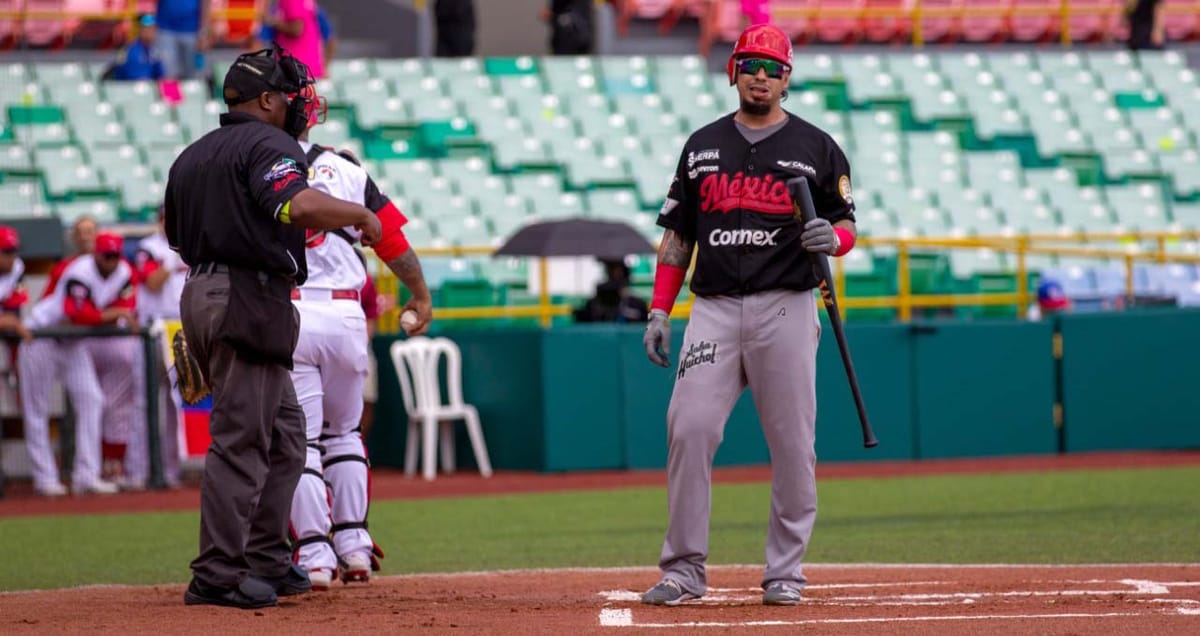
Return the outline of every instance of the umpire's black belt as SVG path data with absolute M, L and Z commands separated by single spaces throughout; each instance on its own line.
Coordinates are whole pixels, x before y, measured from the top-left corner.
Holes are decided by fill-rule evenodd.
M 198 264 L 190 267 L 188 275 L 190 277 L 202 274 L 212 274 L 229 273 L 229 268 L 227 265 L 220 263 L 207 262 Z

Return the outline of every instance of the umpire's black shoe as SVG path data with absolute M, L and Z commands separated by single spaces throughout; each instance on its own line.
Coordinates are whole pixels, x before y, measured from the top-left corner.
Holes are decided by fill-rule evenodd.
M 286 573 L 279 577 L 255 577 L 273 588 L 278 597 L 295 595 L 308 592 L 313 588 L 307 572 L 297 565 L 292 564 Z
M 246 609 L 255 609 L 277 605 L 277 595 L 269 585 L 252 577 L 247 577 L 239 586 L 231 588 L 216 587 L 193 578 L 184 595 L 185 605 L 213 605 Z

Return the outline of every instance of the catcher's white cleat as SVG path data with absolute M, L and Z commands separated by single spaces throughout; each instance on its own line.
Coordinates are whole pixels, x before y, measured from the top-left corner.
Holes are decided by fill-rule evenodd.
M 323 569 L 315 569 L 308 572 L 313 591 L 329 591 L 334 575 L 334 571 Z
M 358 582 L 369 582 L 372 568 L 370 561 L 366 553 L 355 553 L 347 556 L 344 560 L 343 566 L 340 577 L 343 583 Z

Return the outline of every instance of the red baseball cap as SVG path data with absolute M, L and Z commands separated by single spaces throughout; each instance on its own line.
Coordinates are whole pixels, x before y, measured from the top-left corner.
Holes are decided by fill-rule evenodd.
M 121 235 L 111 232 L 101 232 L 96 235 L 95 242 L 95 252 L 99 254 L 114 253 L 119 254 L 122 252 L 123 242 Z
M 16 230 L 9 226 L 0 226 L 0 250 L 15 250 L 20 248 L 19 236 Z

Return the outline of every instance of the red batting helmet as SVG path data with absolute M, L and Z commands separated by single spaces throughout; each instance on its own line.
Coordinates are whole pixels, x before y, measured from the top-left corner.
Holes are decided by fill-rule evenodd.
M 766 24 L 758 24 L 747 27 L 739 37 L 732 53 L 727 63 L 727 72 L 731 86 L 736 80 L 734 63 L 735 59 L 746 57 L 758 57 L 770 59 L 786 64 L 790 69 L 793 59 L 793 52 L 791 40 L 783 31 L 776 27 Z

